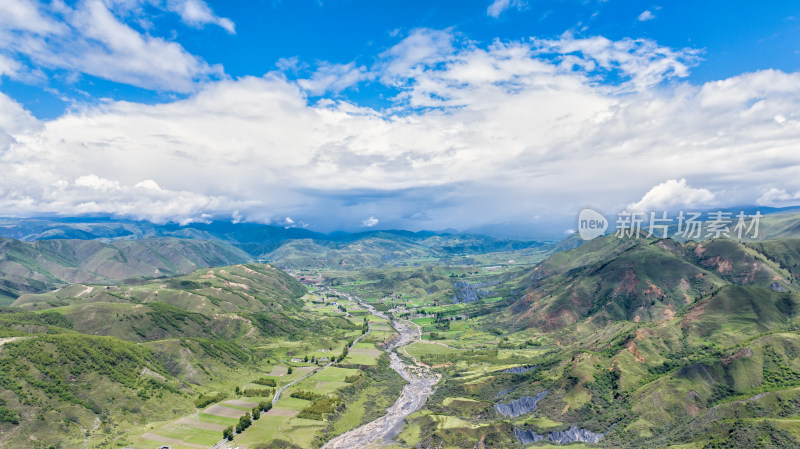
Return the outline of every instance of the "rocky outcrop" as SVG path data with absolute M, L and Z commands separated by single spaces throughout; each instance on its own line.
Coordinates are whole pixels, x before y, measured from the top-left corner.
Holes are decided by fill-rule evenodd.
M 530 444 L 535 443 L 546 438 L 548 436 L 545 434 L 539 434 L 531 430 L 522 430 L 515 427 L 514 432 L 515 437 L 523 444 Z
M 566 444 L 575 442 L 596 443 L 603 439 L 605 433 L 598 433 L 572 426 L 571 428 L 565 431 L 555 431 L 548 434 L 548 440 L 560 444 Z
M 505 370 L 501 371 L 501 373 L 506 373 L 521 374 L 535 369 L 537 365 L 534 365 L 530 366 L 522 366 L 510 368 Z
M 788 290 L 782 284 L 776 281 L 770 285 L 770 289 L 777 292 L 785 292 Z
M 514 427 L 514 433 L 517 439 L 523 444 L 531 444 L 542 440 L 546 440 L 558 444 L 567 444 L 576 442 L 591 443 L 599 443 L 604 437 L 605 433 L 598 433 L 572 426 L 568 430 L 562 431 L 555 431 L 544 434 L 540 434 L 530 430 L 522 430 Z
M 494 409 L 502 415 L 509 417 L 514 417 L 533 412 L 536 408 L 538 402 L 546 396 L 547 392 L 546 390 L 534 397 L 530 396 L 525 396 L 518 399 L 514 400 L 507 404 L 495 404 Z
M 500 391 L 495 397 L 495 399 L 499 399 L 503 397 L 517 388 L 515 387 L 512 388 Z
M 481 288 L 487 286 L 487 283 L 480 282 L 480 283 L 471 284 L 464 281 L 458 281 L 453 284 L 453 299 L 454 303 L 469 303 L 479 301 L 487 297 L 491 293 L 487 290 Z

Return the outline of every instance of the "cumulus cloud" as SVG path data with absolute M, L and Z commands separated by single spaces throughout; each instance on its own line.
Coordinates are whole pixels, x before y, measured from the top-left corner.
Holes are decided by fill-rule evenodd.
M 41 124 L 27 111 L 20 105 L 4 94 L 0 92 L 0 156 L 4 150 L 15 141 L 14 135 L 21 135 L 34 133 L 41 129 Z
M 692 49 L 675 50 L 662 46 L 651 40 L 626 38 L 615 41 L 599 36 L 587 38 L 577 38 L 567 32 L 558 40 L 535 40 L 539 52 L 544 53 L 552 52 L 557 54 L 564 65 L 570 68 L 583 70 L 589 73 L 607 72 L 616 73 L 630 81 L 623 86 L 643 90 L 672 78 L 684 78 L 688 76 L 690 68 L 699 62 L 699 51 Z
M 0 55 L 0 77 L 4 76 L 8 76 L 12 78 L 16 77 L 22 66 L 19 62 L 7 57 Z
M 492 17 L 497 18 L 505 11 L 513 7 L 514 8 L 521 9 L 525 4 L 520 0 L 494 0 L 487 9 L 487 14 Z
M 798 204 L 800 201 L 800 191 L 793 194 L 787 192 L 785 189 L 781 188 L 771 187 L 756 200 L 756 204 L 767 206 L 775 206 L 779 207 Z
M 373 227 L 379 224 L 379 219 L 373 216 L 370 216 L 370 217 L 362 221 L 361 224 L 362 227 Z
M 646 193 L 639 202 L 629 204 L 627 210 L 632 211 L 659 211 L 672 210 L 679 207 L 686 207 L 698 209 L 709 205 L 715 200 L 715 196 L 711 191 L 701 188 L 694 188 L 689 186 L 686 179 L 683 178 L 679 180 L 673 179 L 664 182 L 655 186 Z
M 132 186 L 124 185 L 117 181 L 90 174 L 79 177 L 72 182 L 61 180 L 48 184 L 11 185 L 7 182 L 0 183 L 0 207 L 7 216 L 27 216 L 39 214 L 71 215 L 100 214 L 151 221 L 159 223 L 170 221 L 186 224 L 193 222 L 207 222 L 209 218 L 221 212 L 228 213 L 228 208 L 235 204 L 240 207 L 251 206 L 245 201 L 237 201 L 221 196 L 209 196 L 187 191 L 161 189 L 153 180 L 145 180 Z M 18 172 L 11 175 L 15 177 L 22 174 Z
M 9 98 L 0 95 L 0 215 L 105 213 L 157 220 L 192 221 L 213 217 L 289 224 L 284 217 L 321 229 L 358 228 L 362 217 L 380 217 L 381 226 L 436 229 L 474 227 L 493 222 L 532 222 L 534 216 L 546 217 L 537 223 L 564 216 L 557 229 L 559 235 L 586 203 L 610 212 L 629 205 L 647 208 L 713 202 L 721 206 L 751 203 L 772 188 L 792 192 L 800 190 L 800 75 L 765 70 L 695 86 L 683 80 L 692 52 L 661 47 L 653 42 L 597 38 L 495 42 L 485 46 L 463 41 L 449 30 L 415 30 L 381 55 L 372 67 L 344 64 L 365 74 L 399 93 L 387 110 L 368 108 L 343 99 L 308 99 L 309 92 L 339 89 L 309 80 L 292 81 L 283 73 L 206 83 L 186 98 L 158 105 L 110 102 L 70 112 L 57 119 L 40 123 Z M 671 79 L 657 89 L 644 88 Z M 654 180 L 669 180 L 653 188 Z
M 380 54 L 382 62 L 377 68 L 387 84 L 395 84 L 404 82 L 411 78 L 424 72 L 426 68 L 444 60 L 454 52 L 453 44 L 454 36 L 450 30 L 416 29 L 411 32 L 409 36 L 396 45 Z
M 652 11 L 648 10 L 646 10 L 640 14 L 637 18 L 638 21 L 643 22 L 655 19 L 655 15 Z
M 4 0 L 0 5 L 0 29 L 9 30 L 29 31 L 40 35 L 55 34 L 61 34 L 66 32 L 66 27 L 55 20 L 42 14 L 42 13 L 34 3 L 26 0 Z
M 142 5 L 146 0 L 123 2 L 89 0 L 78 2 L 74 7 L 58 2 L 38 7 L 20 0 L 0 1 L 0 51 L 15 56 L 15 61 L 26 60 L 33 64 L 26 70 L 33 71 L 38 67 L 67 70 L 77 74 L 82 73 L 113 81 L 159 91 L 192 92 L 197 88 L 195 82 L 223 77 L 222 66 L 208 64 L 201 59 L 189 53 L 178 43 L 140 32 L 124 21 L 123 17 Z M 233 24 L 228 20 L 215 17 L 205 3 L 199 0 L 169 1 L 170 9 L 179 13 L 185 22 L 194 25 L 213 22 L 233 32 Z M 19 66 L 9 68 L 16 74 L 24 69 Z M 0 60 L 0 71 L 8 71 L 3 69 L 4 62 Z M 166 6 L 152 1 L 155 6 Z
M 235 35 L 235 25 L 230 19 L 220 17 L 214 14 L 211 8 L 203 0 L 167 0 L 167 8 L 171 11 L 179 14 L 184 23 L 196 27 L 201 27 L 207 24 L 216 24 L 230 33 Z
M 353 62 L 346 64 L 334 64 L 324 63 L 320 65 L 310 78 L 299 80 L 299 84 L 306 90 L 313 95 L 319 95 L 329 92 L 337 93 L 347 88 L 365 80 L 371 79 L 374 76 L 363 66 L 358 66 Z
M 285 229 L 294 228 L 305 228 L 309 225 L 301 221 L 297 221 L 292 218 L 287 216 L 287 217 L 273 219 L 271 224 L 284 227 Z M 235 223 L 238 217 L 234 217 Z

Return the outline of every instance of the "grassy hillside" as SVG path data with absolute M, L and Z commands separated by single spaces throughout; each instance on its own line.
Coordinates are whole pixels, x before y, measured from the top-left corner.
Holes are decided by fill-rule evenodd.
M 373 332 L 342 360 L 291 387 L 270 413 L 236 438 L 235 445 L 251 447 L 261 443 L 306 448 L 382 414 L 403 384 L 376 349 L 396 336 L 388 324 L 336 291 L 359 295 L 379 309 L 419 325 L 423 340 L 398 352 L 410 364 L 423 363 L 443 376 L 434 395 L 399 431 L 397 447 L 441 448 L 520 447 L 519 434 L 583 440 L 578 446 L 714 448 L 800 447 L 800 291 L 797 285 L 800 243 L 792 238 L 743 243 L 722 239 L 699 242 L 605 237 L 556 254 L 534 266 L 449 263 L 438 259 L 416 266 L 320 270 L 333 290 L 321 288 L 314 295 L 272 264 L 244 264 L 202 269 L 166 279 L 72 284 L 51 292 L 22 295 L 0 313 L 0 445 L 48 447 L 61 439 L 77 446 L 88 431 L 88 447 L 143 446 L 176 441 L 210 447 L 220 439 L 220 428 L 236 423 L 235 414 L 248 410 L 278 387 L 304 375 L 342 352 L 347 341 L 364 332 L 367 320 Z M 408 252 L 417 243 L 395 239 L 370 247 L 373 235 L 329 245 L 357 265 L 375 263 L 387 252 L 400 252 L 409 260 L 427 255 Z M 443 253 L 469 251 L 469 241 L 442 240 L 430 245 Z M 318 242 L 297 240 L 293 258 L 306 243 L 311 265 Z M 487 242 L 501 254 L 533 250 Z M 323 400 L 336 405 L 321 412 Z
M 0 243 L 0 305 L 7 304 L 21 294 L 31 292 L 42 292 L 69 283 L 87 282 L 91 283 L 112 282 L 125 279 L 161 277 L 187 273 L 203 267 L 221 266 L 250 261 L 248 254 L 222 242 L 173 239 L 124 240 L 109 243 L 93 240 L 42 240 L 30 242 L 1 238 Z
M 467 235 L 429 232 L 389 231 L 370 231 L 358 233 L 339 232 L 324 234 L 300 228 L 291 228 L 253 223 L 210 222 L 181 225 L 171 223 L 160 225 L 146 222 L 100 219 L 6 219 L 0 219 L 0 236 L 26 241 L 75 239 L 88 240 L 138 240 L 164 237 L 222 242 L 236 247 L 245 252 L 252 258 L 270 262 L 281 268 L 312 268 L 353 269 L 385 265 L 427 263 L 475 255 L 496 253 L 499 261 L 537 262 L 552 252 L 557 245 L 550 243 L 493 238 L 481 235 Z
M 607 237 L 556 255 L 531 270 L 523 280 L 529 291 L 510 308 L 492 312 L 492 303 L 475 303 L 491 312 L 443 324 L 438 317 L 414 319 L 433 343 L 411 345 L 409 354 L 439 371 L 444 376 L 437 391 L 423 410 L 413 415 L 399 437 L 403 444 L 421 447 L 474 447 L 479 440 L 487 447 L 521 447 L 516 435 L 525 431 L 554 438 L 596 438 L 586 446 L 713 448 L 757 447 L 784 448 L 800 446 L 800 296 L 794 282 L 797 241 L 781 240 L 742 244 L 726 240 L 682 244 L 667 240 L 622 240 Z M 538 398 L 534 409 L 522 409 L 517 417 L 501 416 L 495 406 Z
M 289 336 L 302 332 L 303 322 L 296 316 L 304 303 L 299 299 L 307 292 L 305 288 L 287 274 L 268 265 L 248 264 L 219 268 L 203 269 L 184 276 L 150 281 L 133 281 L 110 285 L 75 284 L 49 293 L 21 295 L 12 305 L 18 309 L 57 312 L 72 322 L 73 328 L 81 332 L 99 335 L 111 335 L 135 341 L 169 338 L 179 336 L 196 336 L 209 335 L 224 338 L 233 338 L 250 330 L 253 326 L 269 334 Z
M 21 295 L 11 307 L 0 308 L 0 447 L 75 447 L 85 440 L 90 448 L 141 447 L 174 441 L 211 446 L 221 440 L 223 424 L 235 420 L 226 416 L 245 413 L 236 407 L 271 399 L 275 389 L 317 367 L 317 362 L 291 362 L 297 359 L 342 353 L 347 341 L 363 333 L 363 317 L 349 317 L 334 308 L 320 308 L 308 291 L 291 276 L 268 265 L 248 264 L 198 270 L 187 275 L 151 281 L 135 280 L 113 284 L 73 284 L 49 293 Z M 311 391 L 328 382 L 323 388 L 326 394 L 349 384 L 329 375 L 332 381 L 312 382 L 306 387 Z M 199 416 L 199 424 L 186 425 L 187 418 Z M 359 376 L 357 367 L 344 375 Z M 285 436 L 291 439 L 303 434 L 291 432 Z
M 305 239 L 286 241 L 275 249 L 258 256 L 282 268 L 297 269 L 358 270 L 372 268 L 386 268 L 397 266 L 442 265 L 482 265 L 511 263 L 516 264 L 529 264 L 541 261 L 553 252 L 557 245 L 546 243 L 496 239 L 484 236 L 462 235 L 430 235 L 423 233 L 409 233 L 384 231 L 361 235 L 357 234 L 334 240 Z
M 527 295 L 513 307 L 517 324 L 551 330 L 556 330 L 589 318 L 598 326 L 617 320 L 652 322 L 671 318 L 681 309 L 726 285 L 756 285 L 778 291 L 794 291 L 794 276 L 780 265 L 795 263 L 789 260 L 779 260 L 793 257 L 786 247 L 762 254 L 758 248 L 775 248 L 774 244 L 761 242 L 747 245 L 724 239 L 681 244 L 671 240 L 621 239 L 612 236 L 598 239 L 576 249 L 556 254 L 533 271 Z

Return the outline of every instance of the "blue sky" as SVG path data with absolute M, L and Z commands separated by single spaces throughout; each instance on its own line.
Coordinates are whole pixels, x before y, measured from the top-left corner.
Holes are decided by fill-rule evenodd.
M 692 48 L 701 50 L 702 63 L 693 68 L 688 80 L 696 83 L 726 78 L 754 70 L 775 69 L 792 72 L 800 68 L 800 6 L 793 2 L 697 1 L 646 2 L 631 0 L 590 1 L 585 0 L 517 1 L 501 2 L 498 18 L 488 14 L 491 1 L 336 1 L 298 0 L 294 1 L 208 1 L 208 6 L 217 16 L 227 18 L 234 24 L 234 34 L 212 23 L 192 26 L 183 22 L 178 14 L 170 14 L 143 1 L 137 17 L 125 17 L 132 28 L 178 43 L 190 53 L 211 64 L 221 64 L 227 77 L 259 76 L 279 68 L 282 61 L 296 58 L 303 69 L 287 72 L 288 77 L 307 75 L 318 62 L 373 64 L 379 54 L 397 43 L 412 30 L 420 28 L 451 29 L 463 40 L 486 44 L 496 39 L 556 38 L 566 32 L 581 36 L 602 36 L 614 40 L 629 37 L 650 39 L 670 48 Z M 145 102 L 165 102 L 185 94 L 161 87 L 140 88 L 100 77 L 31 64 L 44 71 L 46 78 L 30 82 L 4 79 L 3 90 L 40 118 L 51 119 L 60 116 L 72 102 L 91 102 L 101 98 Z M 359 103 L 377 107 L 391 106 L 386 98 L 394 93 L 374 82 L 341 94 Z M 146 19 L 146 26 L 136 22 Z
M 579 207 L 590 205 L 610 212 L 626 208 L 725 207 L 742 204 L 789 205 L 800 200 L 798 136 L 800 117 L 800 6 L 794 2 L 565 0 L 402 1 L 305 1 L 97 0 L 39 2 L 7 0 L 0 4 L 0 162 L 8 175 L 0 182 L 0 216 L 95 214 L 179 222 L 232 219 L 302 226 L 324 231 L 373 227 L 421 229 L 469 229 L 504 222 L 538 235 L 556 236 L 568 227 Z

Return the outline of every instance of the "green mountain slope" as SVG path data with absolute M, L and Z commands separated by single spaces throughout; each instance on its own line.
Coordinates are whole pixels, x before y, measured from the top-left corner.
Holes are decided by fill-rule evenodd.
M 504 263 L 511 259 L 518 263 L 536 263 L 554 252 L 556 245 L 548 243 L 507 240 L 500 240 L 484 236 L 462 235 L 431 235 L 396 232 L 376 232 L 362 235 L 357 234 L 344 240 L 315 240 L 311 239 L 291 240 L 283 243 L 275 249 L 258 256 L 282 268 L 297 269 L 319 269 L 354 270 L 403 265 L 407 266 L 425 264 L 476 264 L 475 258 L 486 255 L 495 259 L 480 261 L 488 263 Z
M 281 268 L 302 269 L 358 269 L 385 265 L 427 263 L 474 255 L 497 254 L 499 261 L 515 260 L 520 263 L 538 262 L 560 247 L 553 243 L 487 237 L 483 235 L 398 231 L 369 231 L 358 233 L 339 232 L 324 234 L 300 228 L 290 228 L 252 223 L 238 223 L 222 222 L 158 225 L 146 222 L 100 219 L 20 219 L 0 218 L 0 235 L 24 241 L 58 240 L 73 239 L 110 241 L 173 238 L 221 242 L 246 252 L 251 258 L 272 263 Z
M 0 310 L 0 447 L 75 447 L 86 437 L 90 448 L 125 447 L 143 438 L 151 424 L 191 415 L 225 398 L 235 398 L 239 387 L 250 385 L 250 391 L 271 393 L 270 388 L 250 383 L 286 366 L 290 358 L 327 347 L 340 353 L 347 339 L 362 334 L 362 318 L 347 318 L 340 314 L 313 313 L 305 296 L 308 290 L 287 274 L 268 265 L 248 264 L 198 270 L 187 275 L 151 281 L 137 280 L 113 284 L 73 284 L 48 293 L 22 295 L 12 306 Z M 221 431 L 202 431 L 198 434 L 215 443 L 221 439 Z M 257 395 L 247 401 L 265 399 Z
M 555 255 L 531 270 L 521 282 L 529 287 L 525 295 L 503 311 L 491 311 L 492 304 L 483 305 L 491 313 L 451 324 L 445 333 L 432 317 L 415 319 L 426 335 L 437 336 L 437 344 L 418 345 L 408 351 L 420 361 L 434 367 L 444 377 L 423 411 L 412 416 L 400 437 L 407 444 L 422 447 L 473 447 L 481 440 L 488 447 L 519 447 L 518 435 L 555 435 L 568 441 L 575 438 L 594 438 L 589 446 L 634 448 L 663 447 L 707 449 L 749 447 L 800 448 L 800 294 L 794 282 L 798 241 L 789 239 L 742 244 L 727 240 L 681 243 L 668 240 L 622 240 L 608 236 Z M 501 416 L 496 404 L 529 403 L 536 397 L 535 408 L 519 406 L 519 416 Z
M 180 336 L 213 336 L 231 338 L 259 326 L 270 333 L 288 335 L 302 331 L 302 322 L 292 316 L 302 308 L 301 298 L 307 290 L 289 275 L 268 265 L 249 264 L 199 270 L 186 276 L 148 281 L 126 282 L 113 285 L 93 285 L 75 284 L 49 293 L 21 295 L 12 305 L 15 309 L 37 311 L 49 310 L 59 313 L 74 323 L 72 328 L 84 333 L 115 336 L 136 341 L 159 339 Z M 246 316 L 251 321 L 248 327 L 242 325 Z
M 167 238 L 165 239 L 126 240 L 109 243 L 93 240 L 41 240 L 33 242 L 26 242 L 10 239 L 0 239 L 0 305 L 7 304 L 21 294 L 27 292 L 42 292 L 68 283 L 87 282 L 93 283 L 112 282 L 125 279 L 161 277 L 187 273 L 203 267 L 228 265 L 250 261 L 249 256 L 241 250 L 220 242 Z
M 655 321 L 671 318 L 677 311 L 725 285 L 757 285 L 779 291 L 793 290 L 793 276 L 780 266 L 794 261 L 776 261 L 777 254 L 761 254 L 756 249 L 764 247 L 765 243 L 743 244 L 728 240 L 715 240 L 682 244 L 669 240 L 630 239 L 625 240 L 610 236 L 594 240 L 576 249 L 556 254 L 534 270 L 531 279 L 533 285 L 524 298 L 514 305 L 517 323 L 549 330 L 555 330 L 590 317 L 598 326 L 614 320 Z M 789 255 L 792 251 L 781 251 L 780 254 Z

